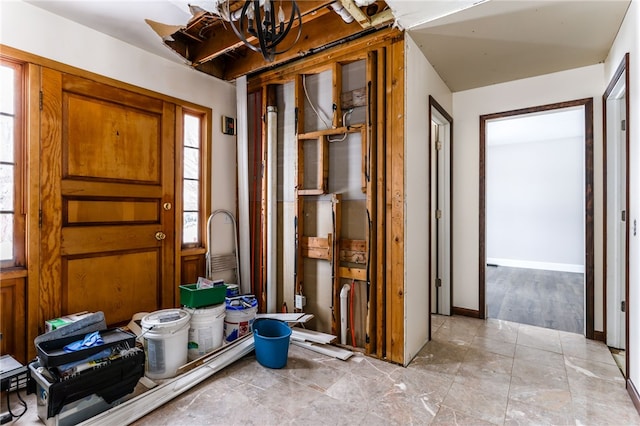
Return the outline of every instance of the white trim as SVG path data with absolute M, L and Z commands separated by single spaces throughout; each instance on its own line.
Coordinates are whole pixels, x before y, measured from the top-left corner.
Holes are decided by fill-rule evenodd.
M 521 268 L 555 271 L 578 273 L 584 273 L 585 271 L 584 265 L 568 264 L 544 262 L 540 262 L 523 260 L 507 259 L 491 258 L 487 258 L 487 264 L 510 267 Z
M 129 424 L 140 418 L 181 394 L 185 392 L 224 368 L 248 354 L 254 350 L 254 338 L 251 336 L 237 343 L 234 347 L 222 351 L 209 361 L 192 370 L 171 379 L 156 387 L 145 392 L 138 396 L 86 420 L 79 424 L 83 426 L 92 425 L 101 425 L 108 426 Z

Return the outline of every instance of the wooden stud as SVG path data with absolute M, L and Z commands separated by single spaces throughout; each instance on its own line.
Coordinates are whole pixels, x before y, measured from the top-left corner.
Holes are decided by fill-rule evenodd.
M 329 142 L 327 136 L 323 136 L 319 139 L 318 150 L 318 159 L 319 163 L 318 170 L 318 180 L 320 187 L 324 193 L 328 193 L 329 169 Z
M 333 81 L 333 120 L 332 124 L 334 128 L 342 127 L 343 125 L 341 102 L 340 102 L 342 90 L 342 82 L 343 78 L 342 73 L 342 64 L 338 62 L 334 62 L 332 73 Z
M 378 272 L 382 267 L 379 262 L 378 256 L 380 244 L 384 247 L 384 233 L 380 231 L 378 220 L 378 204 L 380 188 L 378 188 L 378 148 L 383 145 L 378 138 L 384 133 L 377 129 L 383 129 L 382 116 L 385 108 L 378 103 L 384 100 L 384 96 L 379 96 L 379 91 L 384 89 L 384 73 L 380 71 L 383 61 L 380 50 L 368 52 L 366 67 L 366 85 L 367 97 L 366 132 L 363 136 L 362 143 L 365 148 L 363 165 L 366 184 L 366 206 L 368 214 L 368 230 L 365 241 L 365 249 L 367 253 L 367 279 L 368 293 L 367 314 L 365 326 L 365 351 L 369 354 L 377 353 L 378 343 L 384 341 L 378 337 L 378 311 L 381 309 L 378 304 L 378 288 L 382 286 L 383 282 L 378 276 Z
M 297 151 L 295 165 L 295 180 L 296 184 L 295 193 L 295 203 L 296 215 L 294 219 L 295 245 L 294 274 L 294 300 L 296 295 L 303 295 L 304 268 L 304 261 L 301 249 L 301 238 L 304 233 L 304 200 L 299 193 L 303 186 L 304 154 L 302 148 L 302 144 L 300 140 L 297 136 L 304 132 L 304 97 L 302 81 L 303 75 L 297 75 L 294 80 L 294 100 L 296 111 L 296 137 Z M 301 311 L 294 307 L 294 312 Z
M 378 113 L 375 117 L 377 121 L 377 146 L 375 150 L 377 157 L 377 169 L 375 182 L 376 188 L 376 208 L 372 210 L 377 215 L 377 219 L 374 223 L 376 228 L 376 242 L 375 246 L 376 252 L 375 256 L 377 268 L 375 273 L 376 281 L 375 292 L 376 302 L 375 316 L 376 322 L 376 355 L 381 359 L 386 357 L 387 344 L 386 335 L 387 323 L 386 306 L 387 264 L 387 243 L 389 236 L 387 230 L 387 200 L 389 196 L 389 190 L 386 185 L 388 176 L 387 167 L 387 135 L 390 134 L 391 120 L 387 120 L 387 95 L 389 91 L 388 86 L 389 73 L 390 68 L 387 64 L 387 47 L 378 49 L 377 74 L 378 83 L 376 88 Z M 370 244 L 370 250 L 375 249 Z
M 389 87 L 391 91 L 390 117 L 387 118 L 391 123 L 391 132 L 389 140 L 389 145 L 391 168 L 387 171 L 391 178 L 386 184 L 390 191 L 388 216 L 389 248 L 389 264 L 387 294 L 387 324 L 390 328 L 387 333 L 387 356 L 391 361 L 403 364 L 404 359 L 404 259 L 404 123 L 404 43 L 400 38 L 390 46 L 390 56 L 391 75 Z

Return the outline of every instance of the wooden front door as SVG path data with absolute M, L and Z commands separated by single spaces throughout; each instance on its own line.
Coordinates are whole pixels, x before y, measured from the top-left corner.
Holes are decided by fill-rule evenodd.
M 174 268 L 174 163 L 175 105 L 159 99 L 44 68 L 42 76 L 41 181 L 41 228 L 40 321 L 79 311 L 103 311 L 108 324 L 127 323 L 135 312 L 151 311 L 175 306 Z

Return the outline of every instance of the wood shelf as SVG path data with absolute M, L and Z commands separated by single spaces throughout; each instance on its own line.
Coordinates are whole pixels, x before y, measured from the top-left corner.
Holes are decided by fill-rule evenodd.
M 355 124 L 353 125 L 321 130 L 301 134 L 297 135 L 299 140 L 313 140 L 323 136 L 327 136 L 338 135 L 346 133 L 355 133 L 360 132 L 365 125 L 363 124 Z

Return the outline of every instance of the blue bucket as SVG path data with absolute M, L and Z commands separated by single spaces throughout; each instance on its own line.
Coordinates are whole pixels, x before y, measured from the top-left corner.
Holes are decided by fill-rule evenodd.
M 284 367 L 287 362 L 290 339 L 292 332 L 291 328 L 285 323 L 281 321 L 272 319 L 258 319 L 253 324 L 256 359 L 263 366 L 268 368 L 279 369 Z

